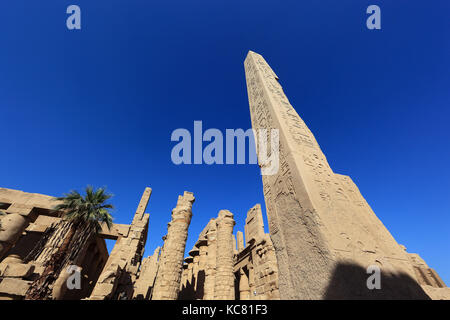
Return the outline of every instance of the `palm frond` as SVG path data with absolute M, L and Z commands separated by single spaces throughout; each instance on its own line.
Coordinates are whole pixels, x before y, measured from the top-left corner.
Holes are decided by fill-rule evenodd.
M 101 188 L 95 189 L 91 186 L 87 186 L 85 190 L 85 196 L 74 190 L 63 196 L 55 199 L 61 202 L 53 207 L 55 211 L 63 211 L 63 218 L 78 224 L 83 224 L 87 223 L 94 227 L 96 232 L 100 232 L 102 228 L 100 224 L 105 223 L 109 230 L 112 225 L 112 218 L 110 211 L 115 207 L 111 204 L 105 202 L 113 196 L 106 192 L 105 188 Z

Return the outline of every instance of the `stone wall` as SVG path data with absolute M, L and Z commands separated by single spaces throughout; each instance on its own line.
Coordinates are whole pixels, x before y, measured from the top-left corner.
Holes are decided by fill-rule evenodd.
M 234 271 L 237 278 L 239 287 L 237 290 L 240 295 L 240 300 L 270 300 L 279 299 L 278 280 L 278 267 L 274 248 L 270 236 L 264 233 L 264 226 L 261 207 L 258 203 L 248 211 L 245 225 L 246 245 L 238 249 L 239 251 L 236 257 L 236 263 L 234 267 Z M 240 242 L 245 244 L 243 238 Z M 242 237 L 238 235 L 238 239 Z
M 142 196 L 132 222 L 126 233 L 119 233 L 116 243 L 89 299 L 92 300 L 127 299 L 132 299 L 134 295 L 134 287 L 143 256 L 148 230 L 149 214 L 145 213 L 146 208 L 152 192 L 151 188 L 146 188 Z
M 155 250 L 153 255 L 143 259 L 142 262 L 138 277 L 135 284 L 135 288 L 133 297 L 136 299 L 143 300 L 143 299 L 148 300 L 150 299 L 154 285 L 155 280 L 158 269 L 159 258 L 160 254 L 160 247 L 157 247 Z

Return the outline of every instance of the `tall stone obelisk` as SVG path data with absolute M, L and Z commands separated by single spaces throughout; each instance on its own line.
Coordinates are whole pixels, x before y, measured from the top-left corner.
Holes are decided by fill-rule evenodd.
M 253 129 L 279 129 L 279 171 L 272 175 L 263 175 L 263 188 L 267 211 L 270 233 L 276 252 L 279 270 L 279 286 L 281 299 L 366 298 L 427 298 L 415 280 L 414 272 L 410 266 L 405 252 L 373 212 L 350 177 L 336 174 L 332 170 L 312 133 L 294 109 L 284 93 L 277 76 L 261 55 L 250 51 L 244 61 L 252 125 Z M 366 272 L 367 268 L 374 265 L 382 269 L 382 290 L 370 290 L 365 282 L 369 276 Z

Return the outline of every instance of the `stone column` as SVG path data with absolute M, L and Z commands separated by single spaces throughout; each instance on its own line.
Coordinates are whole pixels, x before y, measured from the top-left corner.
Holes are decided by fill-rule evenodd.
M 188 263 L 187 270 L 187 286 L 192 287 L 194 280 L 194 275 L 193 270 L 194 266 L 193 259 L 192 256 Z
M 197 281 L 199 269 L 199 259 L 200 261 L 199 251 L 196 247 L 195 249 L 190 251 L 190 254 L 193 258 L 193 271 L 192 269 L 193 274 L 193 278 L 195 282 L 195 288 L 197 285 Z
M 250 300 L 250 292 L 249 281 L 248 277 L 243 269 L 241 267 L 240 272 L 240 279 L 239 286 L 240 296 L 240 300 Z
M 234 275 L 233 270 L 234 266 L 233 237 L 233 230 L 235 223 L 232 213 L 226 210 L 220 210 L 217 221 L 217 249 L 216 263 L 217 269 L 214 290 L 214 300 L 234 300 L 235 296 L 234 287 Z
M 202 239 L 197 242 L 199 250 L 199 271 L 204 270 L 205 270 L 207 263 L 207 249 L 208 251 L 207 243 L 206 239 Z
M 199 239 L 196 245 L 199 249 L 199 258 L 198 271 L 196 283 L 196 299 L 201 300 L 205 299 L 204 298 L 204 288 L 206 275 L 206 271 L 205 271 L 207 264 L 207 243 L 206 239 L 202 238 L 204 239 Z
M 182 272 L 182 274 L 180 286 L 180 291 L 182 291 L 185 287 L 186 289 L 187 279 L 187 271 L 188 265 L 187 263 L 183 263 Z
M 214 291 L 216 271 L 216 262 L 217 240 L 217 227 L 216 223 L 213 218 L 209 224 L 209 228 L 206 235 L 207 243 L 207 260 L 205 270 L 204 295 L 203 300 L 214 300 Z
M 238 231 L 237 234 L 237 240 L 238 252 L 240 252 L 245 248 L 245 244 L 243 234 L 241 231 Z
M 255 279 L 255 274 L 253 266 L 249 266 L 248 270 L 248 274 L 249 292 L 249 299 L 251 300 L 255 300 Z
M 0 261 L 6 253 L 15 243 L 20 237 L 29 224 L 28 219 L 22 215 L 18 213 L 11 213 L 2 217 L 1 223 L 2 225 L 0 231 Z
M 152 300 L 173 300 L 177 299 L 179 294 L 184 255 L 188 231 L 192 215 L 192 206 L 195 200 L 193 193 L 185 191 L 183 196 L 179 196 L 177 204 L 172 213 L 172 220 L 168 225 L 168 231 L 166 240 L 164 244 L 164 249 L 160 261 L 160 266 L 156 277 Z
M 233 234 L 232 239 L 233 237 L 233 254 L 237 254 L 238 252 L 237 247 L 237 243 L 236 238 Z

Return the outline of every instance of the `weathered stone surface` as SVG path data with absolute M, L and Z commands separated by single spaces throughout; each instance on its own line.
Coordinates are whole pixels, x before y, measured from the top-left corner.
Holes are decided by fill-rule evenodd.
M 57 224 L 61 219 L 60 217 L 55 217 L 43 215 L 39 215 L 33 223 L 29 225 L 26 229 L 27 232 L 39 232 L 41 233 L 45 231 L 49 226 L 53 224 Z
M 0 266 L 0 276 L 4 277 L 17 278 L 26 278 L 30 276 L 33 272 L 34 270 L 34 266 L 30 264 L 14 263 L 16 264 L 6 264 L 3 271 L 2 268 L 3 263 L 1 263 Z
M 22 192 L 22 191 L 3 188 L 0 188 L 0 203 L 7 216 L 2 217 L 2 227 L 0 230 L 0 260 L 5 256 L 18 241 L 22 237 L 23 233 L 27 228 L 33 219 L 38 218 L 40 213 L 44 212 L 55 215 L 51 210 L 58 202 L 52 197 L 44 195 Z M 38 221 L 35 227 L 40 232 L 47 227 L 43 228 Z
M 2 217 L 2 227 L 0 230 L 0 259 L 2 259 L 7 252 L 20 237 L 22 233 L 27 227 L 29 223 L 28 219 L 22 215 L 18 213 L 10 213 Z
M 162 251 L 153 291 L 152 300 L 173 300 L 177 299 L 179 294 L 183 267 L 183 261 L 188 229 L 192 215 L 192 206 L 195 200 L 193 193 L 185 191 L 183 196 L 179 196 L 176 207 L 172 211 L 172 219 L 168 226 L 168 230 Z
M 371 209 L 349 177 L 335 174 L 330 167 L 314 136 L 294 109 L 285 95 L 276 75 L 261 55 L 250 51 L 244 63 L 245 68 L 252 124 L 253 129 L 279 129 L 279 169 L 276 174 L 263 176 L 263 186 L 271 237 L 275 248 L 278 262 L 280 295 L 282 299 L 373 298 L 373 293 L 363 283 L 367 267 L 371 265 L 380 265 L 385 276 L 385 282 L 389 282 L 376 296 L 385 298 L 426 299 L 427 296 L 416 282 L 414 272 L 404 252 Z M 360 287 L 354 296 L 355 286 Z M 359 282 L 355 283 L 355 271 Z M 400 275 L 394 277 L 393 273 Z
M 240 231 L 238 231 L 237 234 L 237 246 L 238 246 L 237 248 L 238 252 L 242 251 L 245 247 L 247 245 L 245 245 L 243 233 Z
M 25 294 L 32 282 L 16 278 L 4 278 L 0 283 L 0 295 L 1 295 L 24 296 Z
M 117 240 L 121 237 L 128 237 L 128 236 L 130 229 L 130 225 L 118 224 L 113 224 L 109 230 L 106 225 L 102 225 L 102 229 L 99 234 L 100 237 L 107 239 Z
M 427 285 L 424 285 L 422 286 L 426 293 L 434 300 L 450 300 L 450 287 L 440 287 L 438 288 Z
M 89 300 L 105 300 L 106 298 L 110 298 L 113 294 L 117 286 L 117 283 L 113 281 L 117 278 L 115 277 L 111 279 L 112 283 L 104 282 L 100 282 L 95 286 L 95 290 L 91 296 L 90 295 Z
M 241 300 L 268 300 L 279 299 L 278 280 L 278 270 L 277 261 L 273 245 L 269 235 L 264 233 L 264 226 L 262 216 L 261 206 L 258 204 L 248 211 L 245 226 L 246 234 L 250 239 L 249 243 L 237 254 L 234 269 L 236 275 L 239 275 L 239 291 Z
M 25 229 L 28 224 L 27 219 L 23 216 L 17 213 L 8 214 L 2 218 L 2 229 L 0 232 L 0 241 L 10 243 L 16 240 L 21 234 Z
M 136 281 L 134 293 L 134 298 L 139 299 L 149 299 L 151 295 L 151 291 L 153 288 L 156 276 L 158 270 L 158 266 L 160 251 L 160 247 L 157 247 L 155 250 L 153 255 L 142 260 L 141 268 L 138 279 Z
M 248 211 L 245 223 L 245 236 L 247 243 L 253 240 L 256 241 L 260 239 L 264 236 L 264 225 L 261 207 L 259 203 L 252 208 Z
M 122 235 L 120 235 L 99 278 L 95 286 L 89 299 L 94 300 L 123 299 L 132 299 L 134 295 L 134 286 L 139 270 L 144 252 L 145 243 L 147 238 L 149 215 L 144 213 L 148 203 L 151 193 L 151 188 L 146 188 L 142 196 L 131 225 L 130 224 L 128 233 L 125 226 L 115 228 L 118 232 L 122 229 Z
M 216 219 L 211 219 L 206 228 L 205 236 L 207 240 L 207 257 L 205 273 L 204 290 L 204 300 L 213 300 L 215 296 L 215 284 L 216 274 L 217 252 L 217 226 Z
M 233 236 L 233 230 L 235 223 L 232 212 L 226 210 L 221 210 L 217 219 L 216 218 L 217 228 L 217 242 L 216 263 L 216 272 L 214 292 L 214 300 L 234 300 L 235 296 L 234 287 L 234 275 L 233 271 L 234 261 Z
M 181 285 L 181 291 L 178 299 L 189 300 L 199 300 L 230 299 L 234 299 L 234 276 L 233 272 L 234 256 L 236 254 L 235 245 L 233 241 L 233 228 L 234 224 L 233 215 L 228 210 L 220 210 L 218 218 L 210 220 L 208 224 L 201 233 L 193 249 L 189 251 L 189 255 L 184 261 Z M 217 235 L 220 229 L 220 243 Z

